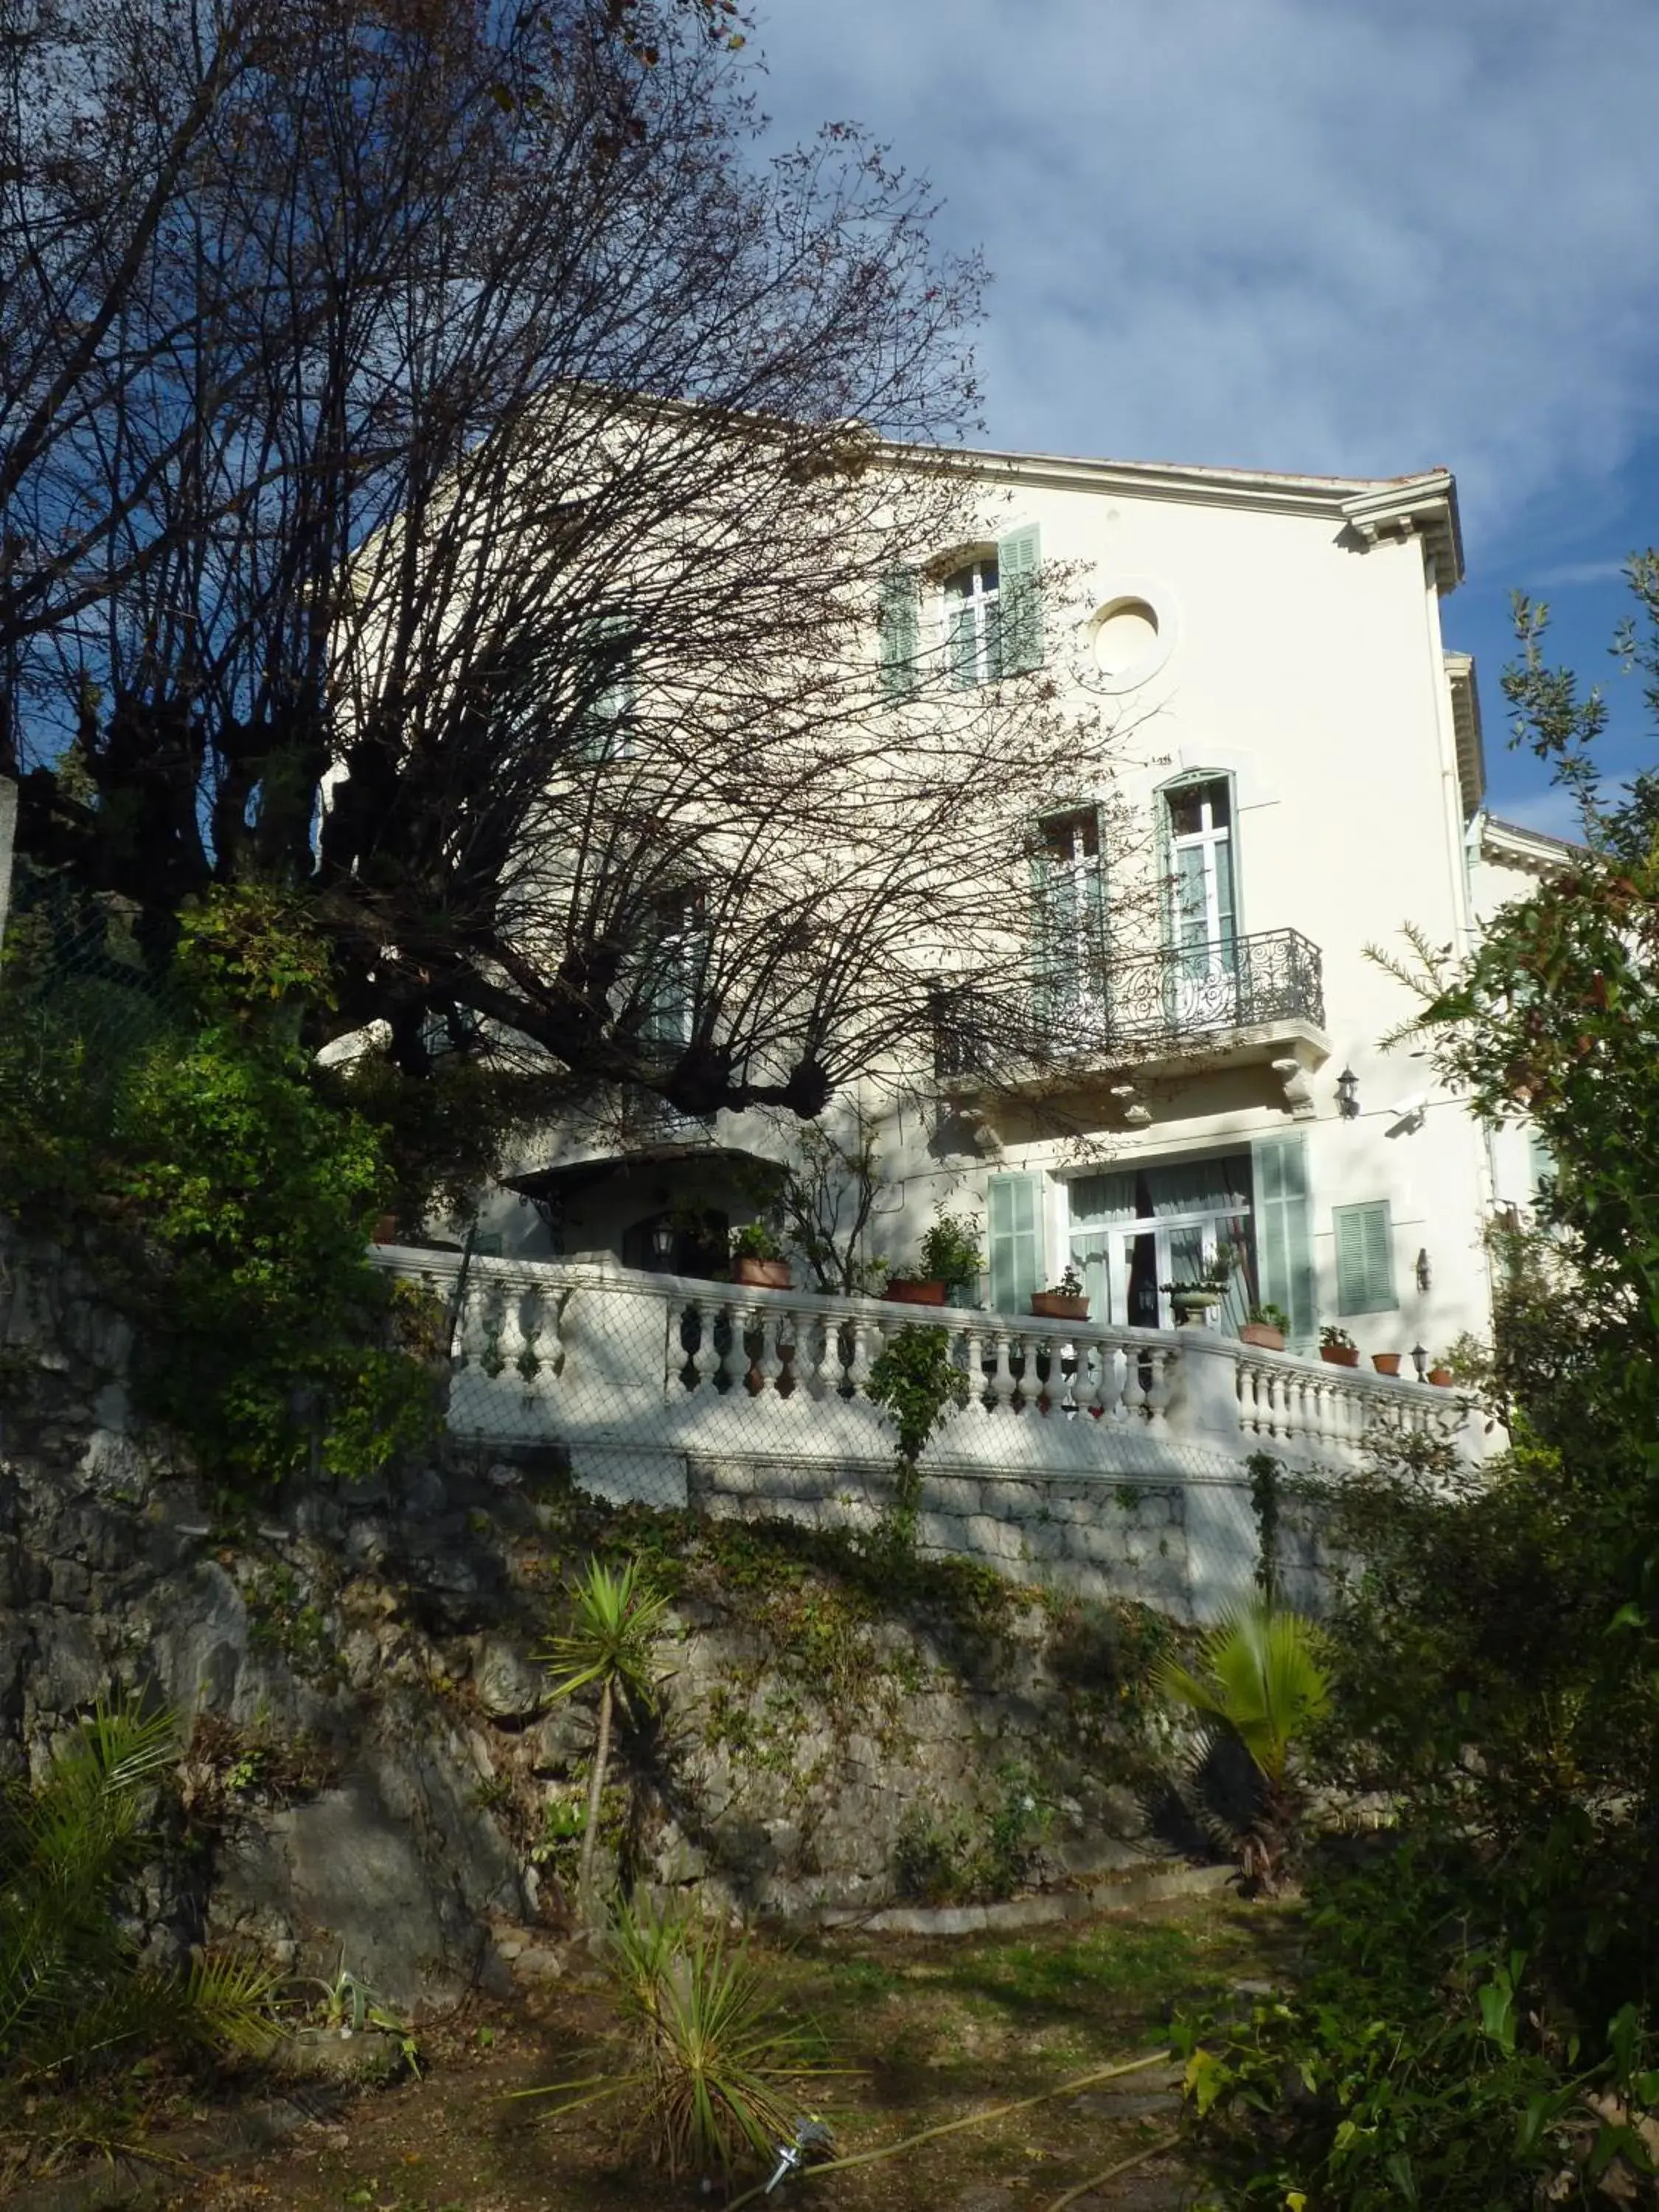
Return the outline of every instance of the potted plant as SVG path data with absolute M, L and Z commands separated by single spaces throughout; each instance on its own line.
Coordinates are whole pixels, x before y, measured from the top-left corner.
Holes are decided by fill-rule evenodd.
M 1057 1283 L 1050 1288 L 1032 1293 L 1030 1308 L 1034 1316 L 1078 1322 L 1087 1320 L 1091 1304 L 1075 1267 L 1068 1264 Z
M 1339 1326 L 1332 1324 L 1321 1328 L 1319 1343 L 1321 1358 L 1328 1364 L 1348 1368 L 1357 1367 L 1359 1355 L 1352 1337 Z
M 745 1286 L 787 1289 L 791 1286 L 790 1271 L 775 1237 L 764 1221 L 755 1220 L 733 1234 L 732 1243 L 732 1280 Z
M 1262 1302 L 1251 1304 L 1247 1320 L 1239 1331 L 1240 1341 L 1261 1348 L 1282 1351 L 1291 1325 L 1289 1316 L 1273 1302 Z
M 1429 1368 L 1426 1378 L 1429 1383 L 1440 1387 L 1449 1387 L 1453 1382 L 1453 1371 L 1449 1364 L 1443 1358 L 1437 1360 Z
M 975 1228 L 966 1218 L 941 1212 L 921 1241 L 916 1263 L 891 1271 L 883 1294 L 888 1299 L 903 1303 L 943 1305 L 953 1289 L 976 1294 L 977 1282 L 983 1263 Z
M 1392 1376 L 1398 1376 L 1402 1355 L 1398 1352 L 1382 1352 L 1371 1354 L 1373 1369 L 1379 1374 Z

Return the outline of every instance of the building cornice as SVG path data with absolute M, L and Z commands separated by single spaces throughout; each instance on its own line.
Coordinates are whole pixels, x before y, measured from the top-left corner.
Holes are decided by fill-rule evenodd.
M 1483 799 L 1486 783 L 1481 721 L 1474 658 L 1467 653 L 1448 650 L 1443 656 L 1451 699 L 1457 771 L 1463 816 L 1466 821 L 1476 812 Z
M 1480 856 L 1498 864 L 1522 868 L 1540 878 L 1564 873 L 1589 855 L 1589 847 L 1483 815 L 1479 826 Z
M 1455 480 L 1444 467 L 1394 479 L 1327 477 L 1178 464 L 1126 461 L 975 449 L 951 449 L 890 443 L 880 447 L 882 457 L 895 465 L 958 471 L 1003 485 L 1091 492 L 1300 516 L 1326 516 L 1365 547 L 1419 535 L 1442 595 L 1462 579 L 1463 565 Z

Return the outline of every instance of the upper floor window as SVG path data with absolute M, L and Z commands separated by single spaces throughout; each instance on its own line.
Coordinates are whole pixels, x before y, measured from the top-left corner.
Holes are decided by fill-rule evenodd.
M 664 1047 L 684 1047 L 690 1042 L 708 952 L 707 897 L 702 885 L 688 884 L 661 894 L 655 901 L 641 984 L 643 1018 L 641 1034 L 645 1042 Z
M 896 568 L 883 580 L 879 605 L 880 667 L 883 689 L 893 698 L 913 696 L 928 667 L 944 665 L 955 685 L 965 688 L 1032 672 L 1042 665 L 1044 649 L 1039 530 L 1033 526 L 1007 533 L 991 548 L 957 560 L 948 570 L 932 569 L 932 582 L 924 592 L 918 570 Z
M 638 630 L 629 618 L 618 613 L 601 617 L 592 623 L 586 639 L 577 751 L 583 766 L 600 765 L 627 756 L 632 750 L 632 729 L 637 706 Z
M 1044 817 L 1037 825 L 1038 839 L 1034 860 L 1036 894 L 1036 967 L 1050 1018 L 1080 1018 L 1086 1011 L 1103 1006 L 1105 986 L 1105 888 L 1099 814 L 1092 806 Z
M 1231 780 L 1219 777 L 1177 786 L 1164 792 L 1165 821 L 1172 882 L 1170 915 L 1173 943 L 1180 949 L 1219 951 L 1231 946 L 1237 929 Z
M 996 679 L 1002 672 L 1002 659 L 999 564 L 995 558 L 979 558 L 954 571 L 944 580 L 941 588 L 943 635 L 947 663 L 955 684 L 964 687 Z

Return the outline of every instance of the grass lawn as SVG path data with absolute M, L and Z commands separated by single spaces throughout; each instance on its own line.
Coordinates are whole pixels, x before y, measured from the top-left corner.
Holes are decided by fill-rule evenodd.
M 1291 1917 L 1275 1908 L 1212 1897 L 1008 1940 L 835 1936 L 775 1954 L 784 2008 L 819 2033 L 828 2057 L 856 2072 L 803 2085 L 802 2106 L 824 2114 L 843 2153 L 876 2148 L 941 2122 L 1032 2094 L 1096 2066 L 1156 2049 L 1171 2004 L 1226 1991 L 1239 1980 L 1283 1979 L 1294 1933 Z M 670 2183 L 630 2156 L 612 2120 L 592 2110 L 563 2118 L 508 2092 L 577 2073 L 611 2019 L 602 1986 L 581 1970 L 525 2008 L 468 2015 L 431 2038 L 424 2079 L 374 2094 L 300 2134 L 282 2151 L 186 2187 L 171 2184 L 167 2201 L 194 2212 L 376 2208 L 376 2212 L 638 2212 L 638 2208 L 720 2203 L 723 2192 Z M 852 2171 L 787 2184 L 768 2205 L 822 2207 L 831 2212 L 1039 2212 L 1081 2180 L 1170 2132 L 1174 2100 L 1162 2069 L 1081 2092 Z M 1079 2200 L 1075 2208 L 1178 2202 L 1178 2191 L 1154 2168 L 1123 2188 Z

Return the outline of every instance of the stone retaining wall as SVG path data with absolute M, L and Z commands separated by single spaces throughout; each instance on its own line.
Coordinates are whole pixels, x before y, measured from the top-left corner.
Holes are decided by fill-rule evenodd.
M 176 1850 L 151 1875 L 141 1908 L 147 1939 L 163 1949 L 225 1938 L 251 1942 L 301 1972 L 332 1974 L 341 1958 L 395 2002 L 452 2002 L 471 1986 L 553 1972 L 570 1846 L 549 1831 L 581 1797 L 591 1714 L 552 1702 L 536 1656 L 562 1585 L 603 1531 L 606 1510 L 576 1492 L 554 1451 L 507 1460 L 455 1451 L 372 1488 L 314 1485 L 235 1510 L 133 1416 L 126 1382 L 131 1334 L 83 1266 L 0 1241 L 0 1770 L 38 1769 L 56 1735 L 96 1698 L 132 1692 L 173 1705 L 188 1732 Z M 905 1846 L 930 1832 L 946 1858 L 983 1852 L 1014 1802 L 1034 1796 L 1028 1878 L 1056 1886 L 1146 1859 L 1146 1736 L 1133 1726 L 1139 1618 L 1026 1595 L 971 1618 L 913 1591 L 884 1612 L 835 1564 L 776 1551 L 789 1605 L 770 1604 L 769 1569 L 726 1581 L 704 1558 L 676 1607 L 661 1725 L 627 1750 L 611 1844 L 647 1883 L 703 1885 L 744 1910 L 803 1917 L 893 1903 Z M 1181 1565 L 1180 1498 L 1166 1490 L 1103 1497 L 1067 1485 L 934 1486 L 925 1534 L 1017 1571 L 1053 1547 L 1109 1592 L 1150 1562 Z M 718 1526 L 757 1504 L 731 1469 L 698 1471 L 706 1520 Z M 649 1523 L 658 1541 L 698 1543 L 696 1513 Z M 821 1518 L 827 1496 L 793 1501 Z

